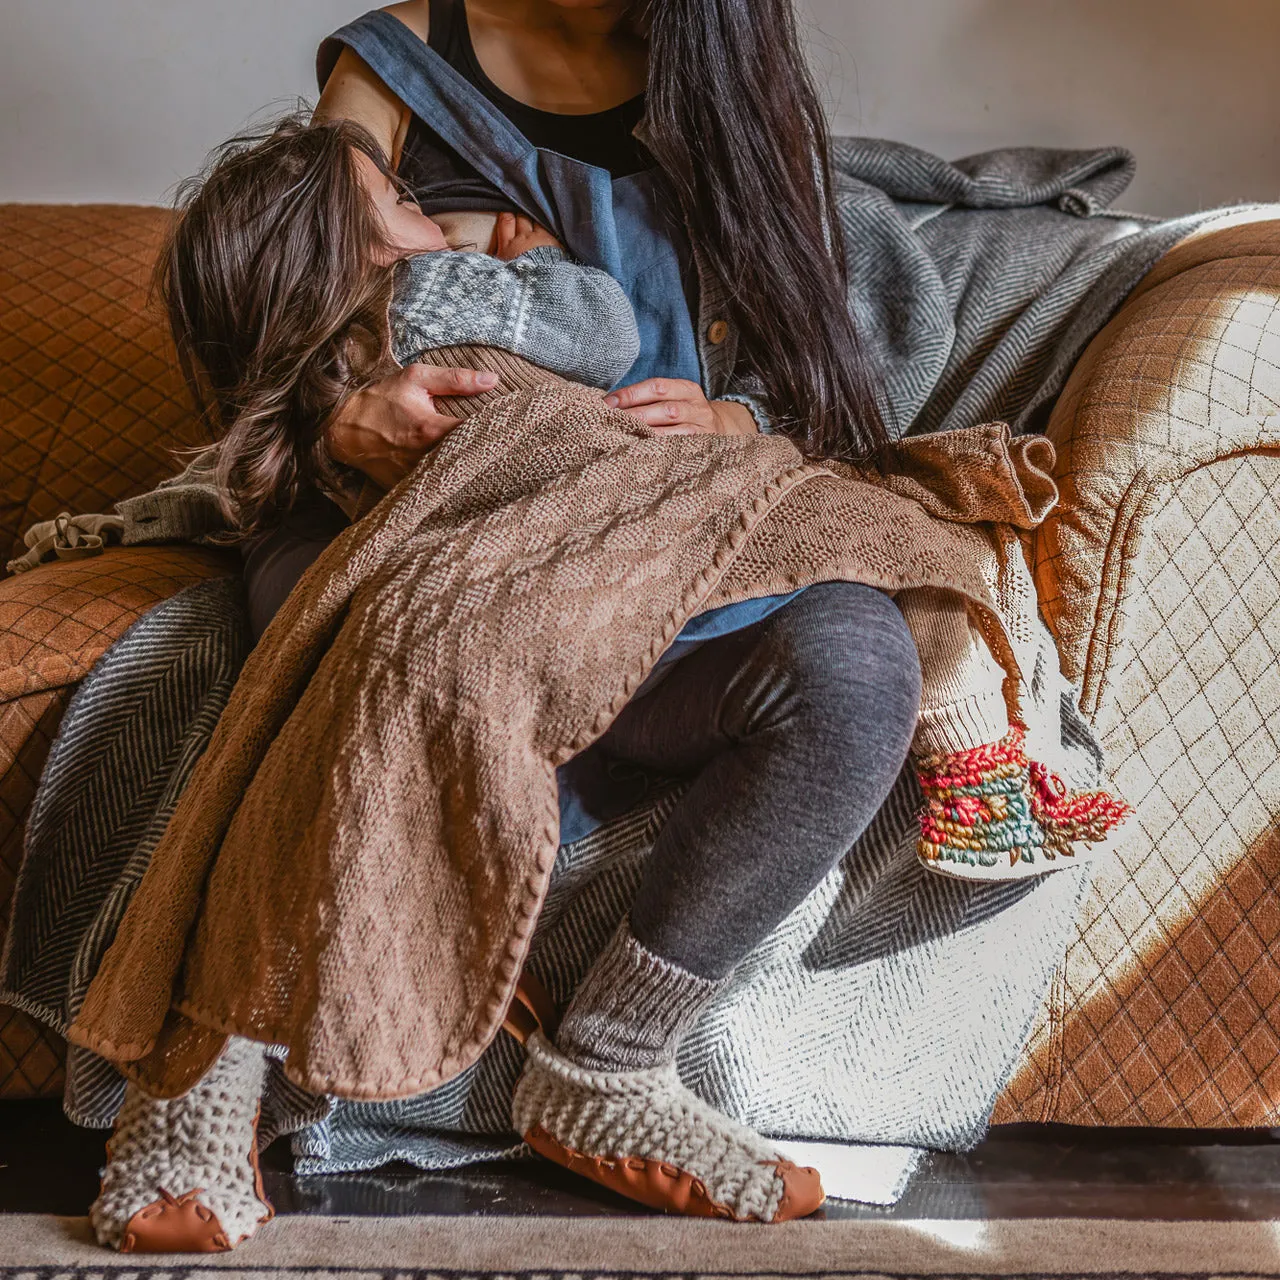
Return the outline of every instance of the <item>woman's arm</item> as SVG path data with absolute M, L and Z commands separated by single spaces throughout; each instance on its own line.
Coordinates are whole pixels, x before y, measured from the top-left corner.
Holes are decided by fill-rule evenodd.
M 348 119 L 366 128 L 383 150 L 393 169 L 398 168 L 411 115 L 408 108 L 351 48 L 344 47 L 325 86 L 313 115 L 313 122 L 338 119 Z
M 466 396 L 492 387 L 497 381 L 492 374 L 422 365 L 413 365 L 348 397 L 328 426 L 325 437 L 333 460 L 357 468 L 382 488 L 390 489 L 413 468 L 429 449 L 452 430 L 461 420 L 435 411 L 434 396 Z M 383 148 L 394 167 L 398 165 L 412 114 L 358 55 L 344 47 L 325 86 L 313 120 L 345 118 L 363 125 Z

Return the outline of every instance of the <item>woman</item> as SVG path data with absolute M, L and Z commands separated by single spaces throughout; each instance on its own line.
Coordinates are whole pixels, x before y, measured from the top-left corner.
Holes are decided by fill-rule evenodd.
M 452 240 L 488 245 L 498 212 L 522 211 L 550 228 L 576 256 L 620 279 L 637 314 L 643 349 L 613 401 L 659 431 L 734 433 L 768 427 L 792 435 L 810 455 L 868 455 L 888 442 L 845 300 L 843 263 L 826 230 L 834 225 L 824 117 L 805 65 L 789 0 L 656 0 L 648 5 L 592 0 L 410 0 L 344 28 L 319 51 L 320 116 L 353 118 L 371 130 L 429 215 L 446 224 Z M 680 1038 L 742 958 L 794 908 L 859 836 L 887 794 L 907 754 L 918 704 L 918 670 L 910 637 L 889 598 L 867 587 L 833 583 L 788 601 L 751 602 L 715 628 L 734 631 L 676 663 L 660 687 L 630 704 L 597 750 L 694 781 L 658 841 L 630 917 L 584 983 L 558 1035 L 559 1049 L 577 1066 L 604 1073 L 655 1069 L 672 1062 Z M 447 371 L 414 368 L 352 398 L 328 434 L 333 455 L 387 487 L 456 422 L 433 411 L 430 395 L 474 388 Z M 251 590 L 260 593 L 262 551 L 251 566 Z
M 655 0 L 647 6 L 590 0 L 410 0 L 346 26 L 320 49 L 321 114 L 364 124 L 450 240 L 488 246 L 497 214 L 517 210 L 549 228 L 575 257 L 612 273 L 629 297 L 639 326 L 641 355 L 609 400 L 661 432 L 786 432 L 811 456 L 873 457 L 888 441 L 848 311 L 828 171 L 826 125 L 797 40 L 790 0 Z M 674 1067 L 677 1045 L 741 960 L 798 905 L 855 842 L 886 797 L 908 753 L 920 703 L 919 663 L 903 618 L 887 594 L 853 583 L 829 583 L 787 596 L 750 601 L 692 619 L 661 672 L 622 712 L 593 751 L 691 781 L 656 843 L 633 907 L 569 1006 L 554 1043 L 536 1038 L 516 1099 L 516 1126 L 547 1156 L 647 1203 L 689 1213 L 777 1221 L 812 1211 L 822 1197 L 815 1176 L 779 1160 L 763 1140 L 715 1112 L 679 1086 Z M 433 399 L 482 389 L 481 374 L 415 366 L 350 397 L 327 433 L 331 455 L 388 489 L 457 423 Z M 308 511 L 252 549 L 247 566 L 252 612 L 259 630 L 343 520 L 332 511 Z M 127 1239 L 130 1204 L 110 1173 L 94 1219 L 102 1238 Z M 251 1203 L 236 1221 L 247 1235 L 259 1206 Z

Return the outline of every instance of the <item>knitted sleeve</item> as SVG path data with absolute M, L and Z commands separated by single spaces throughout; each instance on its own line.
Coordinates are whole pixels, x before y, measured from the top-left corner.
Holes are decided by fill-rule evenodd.
M 499 346 L 574 381 L 608 390 L 619 382 L 639 356 L 639 338 L 634 314 L 622 287 L 607 274 L 572 261 L 561 249 L 539 246 L 509 262 L 474 252 L 438 252 L 407 259 L 398 267 L 391 311 L 393 351 L 403 365 L 434 348 L 463 344 Z
M 742 404 L 750 411 L 755 421 L 759 432 L 767 434 L 775 433 L 774 419 L 768 407 L 763 383 L 757 375 L 736 370 L 729 380 L 728 386 L 719 398 Z

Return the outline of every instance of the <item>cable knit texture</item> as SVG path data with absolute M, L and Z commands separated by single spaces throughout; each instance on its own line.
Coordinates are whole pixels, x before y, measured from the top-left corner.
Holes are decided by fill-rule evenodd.
M 787 1188 L 776 1165 L 783 1158 L 764 1138 L 709 1107 L 680 1082 L 674 1063 L 634 1072 L 587 1071 L 560 1053 L 538 1033 L 527 1045 L 529 1060 L 513 1097 L 513 1120 L 517 1132 L 526 1136 L 540 1127 L 563 1146 L 588 1156 L 617 1160 L 632 1158 L 657 1162 L 687 1173 L 705 1186 L 707 1196 L 739 1219 L 771 1222 L 778 1214 Z
M 167 1195 L 180 1199 L 197 1190 L 199 1203 L 215 1214 L 231 1247 L 251 1234 L 273 1211 L 258 1195 L 255 1159 L 256 1119 L 267 1072 L 261 1044 L 233 1037 L 209 1073 L 187 1094 L 174 1100 L 152 1099 L 135 1085 L 128 1086 L 110 1143 L 100 1194 L 89 1212 L 99 1243 L 118 1249 L 125 1243 L 126 1228 L 135 1214 Z
M 316 1092 L 372 1099 L 418 1094 L 463 1072 L 498 1033 L 527 952 L 560 840 L 555 769 L 601 736 L 691 615 L 711 607 L 833 579 L 887 588 L 943 586 L 971 599 L 1009 670 L 1034 669 L 1013 654 L 1020 640 L 1044 641 L 1031 596 L 1004 580 L 1020 553 L 1013 528 L 987 520 L 1020 521 L 1028 491 L 1044 487 L 1039 451 L 995 425 L 909 441 L 902 472 L 878 480 L 846 466 L 806 464 L 790 441 L 776 437 L 658 437 L 590 391 L 547 376 L 543 385 L 497 398 L 449 434 L 405 481 L 322 553 L 253 651 L 94 980 L 68 1038 L 127 1068 L 153 1096 L 177 1096 L 201 1076 L 231 1033 L 286 1046 L 289 1078 Z
M 556 1039 L 558 1049 L 579 1065 L 594 1070 L 633 1071 L 673 1062 L 680 1040 L 725 983 L 698 976 L 650 951 L 633 936 L 626 917 L 579 987 L 562 1021 Z

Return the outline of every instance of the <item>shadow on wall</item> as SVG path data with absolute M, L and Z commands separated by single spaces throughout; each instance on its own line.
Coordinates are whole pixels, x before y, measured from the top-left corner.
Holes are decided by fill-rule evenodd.
M 1123 204 L 1146 212 L 1173 213 L 1223 203 L 1280 199 L 1280 2 L 1268 0 L 1024 0 L 805 0 L 814 25 L 815 68 L 831 74 L 830 97 L 838 130 L 898 138 L 953 157 L 996 146 L 1023 144 L 1082 147 L 1120 143 L 1138 153 L 1139 175 Z

